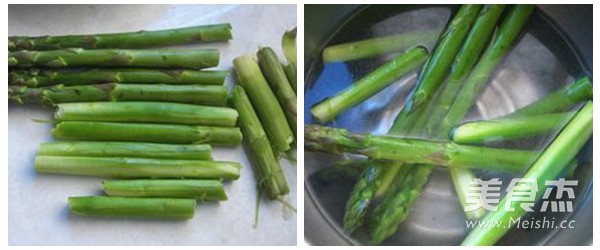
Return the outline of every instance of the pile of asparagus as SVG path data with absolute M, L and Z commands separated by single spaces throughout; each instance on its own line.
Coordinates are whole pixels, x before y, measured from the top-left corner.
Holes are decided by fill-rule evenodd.
M 324 170 L 318 175 L 323 179 L 331 181 L 341 178 L 354 178 L 356 183 L 347 202 L 343 226 L 349 235 L 365 225 L 374 244 L 381 243 L 397 232 L 399 224 L 405 221 L 434 167 L 443 166 L 448 169 L 461 205 L 465 208 L 470 183 L 476 176 L 472 169 L 505 172 L 538 180 L 539 191 L 545 188 L 545 180 L 553 180 L 565 176 L 577 166 L 576 155 L 592 135 L 592 87 L 589 78 L 584 77 L 506 116 L 485 121 L 461 122 L 504 57 L 516 43 L 534 7 L 530 5 L 463 5 L 442 32 L 432 53 L 419 46 L 408 49 L 341 92 L 313 106 L 310 113 L 320 123 L 332 121 L 338 115 L 380 91 L 408 72 L 423 65 L 416 84 L 387 135 L 355 134 L 343 129 L 313 125 L 305 126 L 305 149 L 337 154 L 349 153 L 367 156 L 367 160 L 352 162 L 345 161 Z M 354 60 L 407 48 L 406 41 L 416 45 L 430 42 L 435 31 L 419 34 L 409 33 L 332 46 L 323 51 L 324 62 Z M 543 152 L 502 148 L 500 142 L 558 132 L 557 136 Z M 515 219 L 526 213 L 517 203 L 515 212 L 504 211 L 504 198 L 496 212 L 487 212 L 482 208 L 464 213 L 467 219 L 481 219 L 487 221 L 501 221 L 506 225 L 511 217 Z M 507 232 L 508 228 L 480 228 L 472 229 L 462 245 L 493 245 Z M 488 142 L 496 142 L 492 148 Z M 538 201 L 543 192 L 538 192 Z
M 32 103 L 55 106 L 53 137 L 60 141 L 42 144 L 35 160 L 36 171 L 42 173 L 97 176 L 134 180 L 111 180 L 103 182 L 106 197 L 70 197 L 68 201 L 70 210 L 79 215 L 172 218 L 192 218 L 197 201 L 217 201 L 228 199 L 221 182 L 239 179 L 241 167 L 239 163 L 213 160 L 211 146 L 236 146 L 242 142 L 242 132 L 237 126 L 243 127 L 245 137 L 252 140 L 255 125 L 247 117 L 247 103 L 241 103 L 230 109 L 228 89 L 224 84 L 228 71 L 204 70 L 218 65 L 220 56 L 217 49 L 143 49 L 139 48 L 206 42 L 228 41 L 233 37 L 230 23 L 165 30 L 109 34 L 30 37 L 9 37 L 9 102 L 20 104 Z M 270 171 L 260 180 L 267 182 L 274 180 L 282 183 L 281 195 L 289 191 L 280 170 L 275 178 Z M 295 73 L 295 67 L 289 66 L 289 74 Z
M 260 48 L 257 53 L 258 63 L 251 54 L 239 56 L 233 61 L 237 84 L 234 88 L 231 100 L 232 106 L 236 108 L 240 116 L 240 123 L 248 148 L 255 162 L 255 172 L 258 177 L 258 188 L 266 193 L 270 199 L 278 199 L 289 193 L 289 188 L 278 159 L 281 155 L 295 152 L 296 137 L 295 133 L 297 125 L 296 120 L 297 111 L 296 96 L 296 47 L 295 43 L 296 29 L 285 33 L 282 40 L 282 48 L 288 64 L 283 66 L 272 48 L 266 47 Z

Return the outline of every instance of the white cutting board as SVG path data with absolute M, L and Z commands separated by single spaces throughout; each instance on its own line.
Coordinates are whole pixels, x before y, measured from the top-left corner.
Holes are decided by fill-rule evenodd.
M 225 184 L 229 201 L 217 203 L 199 204 L 194 218 L 186 221 L 171 221 L 81 217 L 68 213 L 67 196 L 101 195 L 101 178 L 37 174 L 34 170 L 33 161 L 40 143 L 53 140 L 50 134 L 51 125 L 35 122 L 31 119 L 51 120 L 52 111 L 49 107 L 10 105 L 8 111 L 8 185 L 8 241 L 9 245 L 296 245 L 296 215 L 277 201 L 261 200 L 258 228 L 253 229 L 256 194 L 256 180 L 242 146 L 231 148 L 214 148 L 214 158 L 220 160 L 239 161 L 244 167 L 239 180 Z M 251 53 L 255 54 L 260 46 L 271 46 L 283 58 L 281 51 L 281 37 L 284 31 L 296 27 L 296 5 L 118 5 L 90 6 L 86 5 L 64 6 L 9 6 L 8 25 L 8 35 L 84 34 L 159 29 L 225 22 L 231 22 L 235 39 L 227 43 L 218 43 L 191 46 L 197 48 L 220 48 L 222 61 L 217 69 L 232 70 L 232 59 L 242 54 Z M 282 159 L 282 167 L 292 190 L 287 200 L 296 208 L 296 167 Z M 231 76 L 225 81 L 229 87 L 234 83 Z

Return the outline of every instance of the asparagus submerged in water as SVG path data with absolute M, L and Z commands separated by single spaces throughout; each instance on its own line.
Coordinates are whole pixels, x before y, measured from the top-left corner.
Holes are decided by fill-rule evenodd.
M 522 179 L 529 179 L 536 180 L 539 190 L 545 190 L 547 186 L 545 181 L 559 178 L 564 169 L 570 166 L 569 164 L 591 137 L 593 129 L 592 122 L 593 116 L 592 103 L 588 102 L 568 123 L 549 146 L 542 153 L 524 175 Z M 516 199 L 511 200 L 509 205 L 515 210 L 509 212 L 506 208 L 508 196 L 505 196 L 500 202 L 497 207 L 497 211 L 490 211 L 481 221 L 481 223 L 501 223 L 504 225 L 509 224 L 510 220 L 514 221 L 527 213 L 521 206 L 523 201 Z M 510 227 L 474 227 L 463 241 L 461 245 L 494 245 L 503 235 L 509 231 Z M 536 194 L 536 200 L 541 198 L 544 192 L 538 191 Z
M 52 50 L 77 47 L 90 49 L 111 48 L 137 48 L 159 46 L 165 46 L 182 44 L 195 43 L 218 41 L 225 41 L 232 38 L 231 25 L 228 23 L 196 26 L 189 27 L 148 31 L 143 31 L 101 34 L 49 36 L 41 36 L 37 37 L 25 36 L 10 36 L 8 39 L 8 47 L 9 51 L 20 50 Z
M 406 73 L 418 67 L 425 61 L 428 54 L 426 48 L 418 46 L 411 49 L 402 54 L 397 56 L 358 81 L 354 83 L 339 93 L 322 101 L 311 108 L 311 113 L 316 120 L 321 123 L 329 122 L 341 113 L 353 106 L 365 100 L 369 97 L 377 93 Z

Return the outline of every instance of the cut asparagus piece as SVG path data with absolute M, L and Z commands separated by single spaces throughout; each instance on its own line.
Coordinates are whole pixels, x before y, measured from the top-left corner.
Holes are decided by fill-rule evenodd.
M 287 78 L 293 89 L 296 94 L 297 92 L 297 70 L 295 66 L 289 64 L 284 66 L 284 70 Z
M 537 180 L 537 186 L 539 190 L 546 190 L 546 180 L 555 180 L 568 165 L 581 149 L 591 138 L 593 129 L 592 122 L 593 115 L 592 106 L 592 102 L 588 102 L 571 120 L 548 147 L 542 153 L 524 175 L 523 178 Z M 509 220 L 515 220 L 523 215 L 527 212 L 521 206 L 523 202 L 517 199 L 509 202 L 514 211 L 507 211 L 506 206 L 508 201 L 505 196 L 497 206 L 497 211 L 490 211 L 479 223 L 501 223 L 505 225 L 509 224 Z M 503 235 L 509 231 L 510 227 L 475 227 L 467 236 L 462 243 L 462 245 L 494 245 Z M 536 194 L 536 200 L 541 198 L 544 192 L 538 191 Z
M 237 109 L 240 115 L 239 124 L 246 139 L 247 145 L 250 150 L 254 163 L 253 165 L 258 177 L 259 187 L 265 190 L 271 199 L 277 199 L 285 194 L 289 193 L 289 187 L 277 158 L 272 149 L 271 145 L 254 109 L 248 97 L 245 92 L 243 87 L 239 86 L 234 86 L 231 102 L 233 107 Z
M 31 103 L 40 103 L 50 105 L 63 103 L 80 102 L 115 101 L 147 101 L 170 102 L 194 104 L 223 106 L 227 100 L 227 87 L 223 86 L 179 85 L 147 84 L 132 84 L 106 83 L 104 84 L 73 86 L 66 87 L 61 85 L 51 87 L 33 88 L 25 86 L 9 86 L 9 101 L 20 104 Z
M 63 141 L 61 142 L 46 142 L 41 144 L 38 155 L 45 156 L 77 156 L 100 157 L 123 157 L 146 158 L 169 159 L 211 160 L 212 160 L 212 149 L 210 145 L 202 144 L 189 145 L 187 144 L 168 144 L 150 143 L 128 142 L 104 142 L 82 141 L 67 142 Z
M 86 197 L 68 197 L 68 203 L 69 209 L 72 213 L 83 216 L 124 217 L 158 218 L 163 219 L 188 219 L 193 217 L 196 205 L 196 200 L 192 199 L 160 198 L 132 198 L 114 197 L 92 196 Z
M 199 69 L 213 67 L 217 66 L 219 62 L 219 51 L 215 49 L 193 50 L 120 50 L 116 49 L 96 50 L 86 50 L 77 48 L 69 49 L 46 51 L 24 51 L 9 52 L 8 59 L 9 66 L 14 67 L 33 67 L 37 66 L 54 68 L 88 66 L 89 67 L 144 67 L 167 68 L 186 68 Z
M 570 112 L 565 113 L 536 115 L 513 118 L 500 118 L 491 120 L 467 122 L 455 128 L 451 133 L 450 137 L 454 142 L 462 144 L 479 144 L 488 142 L 509 140 L 538 135 L 561 129 L 570 119 L 574 114 Z
M 239 144 L 243 138 L 239 128 L 227 127 L 215 127 L 184 125 L 156 124 L 130 123 L 87 122 L 59 122 L 52 131 L 53 137 L 57 139 L 70 140 L 107 141 L 144 142 L 186 144 L 204 144 L 234 146 Z
M 241 165 L 235 162 L 193 160 L 179 160 L 123 157 L 92 157 L 70 156 L 37 156 L 35 159 L 35 168 L 37 172 L 42 173 L 91 176 L 103 176 L 117 178 L 155 178 L 160 179 L 167 178 L 180 179 L 178 178 L 195 179 L 214 179 L 235 180 L 239 178 Z
M 446 76 L 447 71 L 453 61 L 476 18 L 482 7 L 481 5 L 463 5 L 445 29 L 434 51 L 424 66 L 418 81 L 411 93 L 411 98 L 407 99 L 404 110 L 410 112 L 418 108 L 433 97 L 433 95 Z
M 112 48 L 137 48 L 174 45 L 193 43 L 220 41 L 226 41 L 232 39 L 231 25 L 228 23 L 219 24 L 196 26 L 181 28 L 147 31 L 128 32 L 101 34 L 75 35 L 49 36 L 32 37 L 28 36 L 10 36 L 8 45 L 9 51 L 20 50 L 51 50 L 80 47 L 89 49 Z
M 251 55 L 245 55 L 236 58 L 233 62 L 237 78 L 237 83 L 242 86 L 247 93 L 265 131 L 277 154 L 288 151 L 291 147 L 291 145 L 294 140 L 294 135 L 287 121 L 284 113 L 275 96 L 271 90 L 258 65 Z
M 316 120 L 321 123 L 327 123 L 346 110 L 358 104 L 382 90 L 403 75 L 418 67 L 425 62 L 428 53 L 426 48 L 418 46 L 409 50 L 402 54 L 395 57 L 366 76 L 335 95 L 324 100 L 311 108 L 311 113 Z
M 104 192 L 109 196 L 136 197 L 153 197 L 176 198 L 191 198 L 198 199 L 202 201 L 215 201 L 228 200 L 222 182 L 217 180 L 157 180 L 141 179 L 139 180 L 113 180 L 103 181 Z
M 259 50 L 257 54 L 259 64 L 263 74 L 284 111 L 289 125 L 294 135 L 297 127 L 296 121 L 297 113 L 296 95 L 289 82 L 287 79 L 285 72 L 274 51 L 269 47 L 264 47 Z
M 324 49 L 322 55 L 324 63 L 349 61 L 371 57 L 382 54 L 404 51 L 416 45 L 424 45 L 432 43 L 439 37 L 440 30 L 431 30 L 429 31 L 417 31 L 400 34 L 381 37 L 377 37 L 358 41 L 329 46 Z
M 452 143 L 427 141 L 418 139 L 406 139 L 387 136 L 379 136 L 368 134 L 353 134 L 344 129 L 326 127 L 315 125 L 305 125 L 305 149 L 315 151 L 321 151 L 335 154 L 346 153 L 362 154 L 376 160 L 390 160 L 408 163 L 416 163 L 446 166 L 457 166 L 515 173 L 522 171 L 537 157 L 538 153 L 533 151 L 528 151 L 461 145 Z
M 505 18 L 492 42 L 481 57 L 478 63 L 469 75 L 460 91 L 460 96 L 457 97 L 443 119 L 439 126 L 442 128 L 440 132 L 447 135 L 453 126 L 459 123 L 467 113 L 474 102 L 477 96 L 492 74 L 504 56 L 511 48 L 534 9 L 534 5 L 515 5 Z
M 157 102 L 92 102 L 88 103 L 72 103 L 58 104 L 54 117 L 55 121 L 90 121 L 113 122 L 137 122 L 160 123 L 187 124 L 231 127 L 235 126 L 238 115 L 235 109 L 224 107 L 216 107 L 186 104 Z
M 108 69 L 56 70 L 41 70 L 37 69 L 21 70 L 14 70 L 9 73 L 9 85 L 19 85 L 31 87 L 42 87 L 60 84 L 68 86 L 77 85 L 83 85 L 107 83 L 115 82 L 120 83 L 153 83 L 178 84 L 223 85 L 225 79 L 229 71 L 180 70 L 176 69 L 169 70 L 163 69 L 134 69 L 120 68 L 118 69 Z
M 592 99 L 592 85 L 590 79 L 587 77 L 582 77 L 573 83 L 565 86 L 534 102 L 506 116 L 507 117 L 520 117 L 530 115 L 534 115 L 568 111 L 570 108 L 579 103 Z
M 292 65 L 295 69 L 297 66 L 297 50 L 296 41 L 297 29 L 295 28 L 293 29 L 285 32 L 282 38 L 282 49 L 289 65 Z

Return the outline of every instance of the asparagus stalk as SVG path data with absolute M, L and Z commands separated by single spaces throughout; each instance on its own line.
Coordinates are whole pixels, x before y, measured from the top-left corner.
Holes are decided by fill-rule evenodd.
M 44 173 L 91 176 L 103 176 L 117 178 L 155 178 L 159 179 L 170 178 L 177 179 L 181 178 L 192 179 L 213 179 L 236 180 L 239 178 L 241 165 L 235 162 L 226 162 L 195 160 L 180 160 L 141 158 L 118 157 L 93 157 L 71 156 L 37 156 L 35 159 L 35 168 L 37 172 Z
M 565 86 L 562 88 L 553 92 L 546 96 L 506 116 L 508 118 L 519 117 L 542 114 L 568 111 L 571 108 L 578 103 L 592 99 L 592 85 L 590 79 L 587 77 L 582 77 L 573 83 Z
M 591 137 L 593 128 L 592 123 L 593 114 L 592 107 L 592 103 L 588 102 L 571 120 L 552 142 L 537 159 L 524 175 L 523 179 L 535 179 L 540 190 L 546 190 L 545 181 L 557 179 L 564 168 L 565 169 L 580 150 Z M 494 245 L 509 229 L 508 227 L 475 227 L 462 242 L 462 245 Z M 506 211 L 507 200 L 506 197 L 502 199 L 497 207 L 497 211 L 493 211 L 487 214 L 481 221 L 483 223 L 489 222 L 496 223 L 508 224 L 510 219 L 515 220 L 526 213 L 521 206 L 522 201 L 514 200 L 510 201 L 515 211 Z M 544 192 L 537 192 L 536 198 L 539 199 Z
M 401 131 L 418 134 L 423 133 L 429 137 L 441 137 L 431 129 L 427 129 L 428 124 L 438 124 L 443 115 L 432 115 L 438 108 L 443 109 L 442 105 L 451 105 L 460 88 L 462 81 L 477 61 L 478 57 L 495 27 L 496 23 L 504 8 L 504 5 L 486 5 L 480 12 L 464 43 L 455 58 L 451 68 L 449 78 L 439 91 L 434 99 L 425 102 L 424 107 L 409 113 L 408 110 L 402 110 L 390 131 L 394 132 Z M 377 213 L 374 217 L 386 217 L 383 223 L 375 222 L 371 224 L 373 241 L 378 243 L 384 240 L 395 232 L 398 225 L 407 218 L 411 207 L 419 196 L 434 166 L 430 165 L 420 165 L 416 166 L 405 166 L 413 169 L 408 174 L 406 181 L 394 184 L 398 187 L 396 191 L 386 191 L 388 184 L 382 186 L 380 193 L 386 194 L 384 199 L 389 201 L 379 205 L 376 209 Z M 468 182 L 463 181 L 473 179 L 474 175 L 469 169 L 458 166 L 453 166 L 450 171 L 459 198 L 464 196 L 464 192 L 468 186 Z M 483 210 L 465 212 L 467 218 L 480 218 L 483 214 Z M 386 176 L 388 183 L 394 182 L 394 175 Z M 465 206 L 465 202 L 461 198 L 461 205 Z M 441 139 L 446 139 L 444 135 Z
M 189 124 L 200 125 L 225 126 L 228 127 L 235 126 L 238 115 L 236 110 L 224 107 L 214 107 L 186 104 L 153 102 L 92 102 L 88 103 L 72 103 L 58 104 L 54 117 L 56 121 L 91 121 L 114 122 L 138 122 L 161 123 Z
M 8 45 L 9 51 L 20 50 L 52 50 L 79 47 L 89 49 L 112 48 L 136 48 L 162 46 L 217 41 L 224 41 L 232 39 L 231 25 L 228 23 L 207 25 L 161 30 L 100 34 L 78 35 L 50 36 L 31 37 L 29 36 L 12 36 L 8 38 L 9 43 Z
M 369 169 L 369 167 L 377 164 L 376 162 L 368 159 L 362 159 L 358 160 L 354 159 L 352 160 L 341 160 L 334 163 L 333 165 L 325 167 L 317 172 L 317 177 L 320 181 L 329 182 L 336 180 L 346 179 L 349 180 L 355 180 L 367 169 Z
M 284 111 L 292 132 L 296 131 L 297 126 L 296 122 L 297 112 L 296 95 L 289 82 L 287 79 L 285 72 L 274 51 L 269 47 L 264 47 L 259 50 L 257 54 L 259 64 L 263 74 Z
M 323 51 L 322 55 L 324 64 L 325 63 L 349 61 L 371 57 L 382 54 L 404 51 L 416 45 L 422 45 L 434 42 L 439 36 L 440 30 L 432 30 L 428 31 L 417 31 L 394 35 L 388 36 L 378 37 L 352 42 L 339 44 L 326 47 Z
M 297 58 L 296 39 L 297 29 L 295 28 L 293 29 L 285 32 L 282 38 L 282 49 L 289 65 L 292 65 L 295 69 L 297 66 Z
M 410 71 L 418 67 L 425 61 L 428 53 L 425 47 L 417 46 L 394 58 L 334 96 L 326 99 L 311 108 L 311 112 L 314 118 L 320 123 L 324 123 L 332 120 L 341 113 L 377 93 L 392 83 L 400 77 Z
M 239 144 L 243 138 L 239 128 L 234 128 L 182 125 L 160 124 L 126 123 L 92 122 L 59 122 L 52 131 L 53 138 L 67 140 L 108 141 L 143 142 L 185 144 L 204 144 L 234 146 Z
M 118 69 L 94 69 L 72 70 L 41 70 L 37 69 L 21 70 L 14 70 L 9 73 L 9 85 L 19 85 L 31 87 L 41 87 L 62 84 L 67 86 L 76 85 L 82 85 L 108 83 L 112 82 L 123 83 L 153 83 L 178 84 L 223 85 L 225 79 L 229 71 L 217 71 L 183 70 L 173 69 L 169 70 L 163 69 L 133 69 L 122 68 Z
M 91 67 L 144 67 L 167 68 L 188 68 L 199 69 L 217 66 L 219 62 L 219 51 L 215 49 L 195 50 L 123 50 L 115 49 L 93 50 L 88 50 L 77 48 L 69 49 L 46 51 L 24 51 L 9 52 L 8 59 L 9 66 L 14 67 L 33 67 L 37 66 L 54 68 L 86 66 Z
M 297 85 L 297 59 L 296 36 L 297 30 L 295 27 L 293 30 L 287 31 L 284 34 L 282 38 L 282 49 L 286 58 L 288 64 L 284 66 L 284 70 L 288 80 L 292 87 L 294 92 L 296 93 Z
M 520 33 L 528 18 L 534 9 L 534 5 L 516 5 L 508 14 L 501 25 L 494 39 L 491 44 L 483 54 L 478 63 L 465 81 L 464 85 L 461 89 L 461 94 L 456 99 L 440 124 L 442 134 L 448 134 L 451 128 L 460 122 L 469 110 L 478 94 L 490 77 L 498 64 L 509 50 Z
M 188 219 L 193 217 L 196 205 L 196 201 L 192 199 L 158 198 L 132 198 L 114 197 L 91 196 L 87 197 L 68 197 L 69 210 L 73 213 L 81 216 L 128 217 L 157 218 L 164 219 Z
M 124 157 L 145 158 L 168 159 L 210 160 L 212 160 L 212 149 L 210 145 L 202 144 L 187 145 L 185 144 L 166 144 L 150 143 L 128 142 L 96 142 L 86 141 L 64 142 L 46 142 L 41 144 L 38 155 L 45 156 L 75 156 L 98 157 Z
M 520 172 L 532 162 L 537 155 L 535 151 L 528 151 L 461 145 L 452 143 L 427 141 L 418 139 L 406 139 L 387 136 L 379 136 L 368 134 L 353 134 L 344 129 L 326 127 L 315 125 L 305 125 L 305 149 L 315 151 L 321 151 L 335 154 L 346 153 L 362 154 L 376 160 L 388 160 L 405 162 L 446 166 L 458 166 L 516 173 Z
M 139 180 L 117 180 L 103 181 L 104 192 L 109 196 L 134 197 L 152 197 L 175 198 L 191 198 L 198 199 L 202 201 L 214 201 L 227 200 L 227 196 L 221 182 L 216 180 L 155 180 L 141 179 Z
M 422 127 L 428 135 L 436 135 L 438 137 L 447 138 L 447 134 L 437 134 L 434 128 L 439 123 L 441 118 L 447 113 L 463 85 L 465 79 L 470 73 L 491 37 L 496 26 L 498 20 L 505 9 L 505 5 L 488 5 L 484 6 L 459 52 L 456 57 L 451 69 L 446 83 L 442 85 L 434 101 L 428 103 L 425 113 L 415 124 L 416 127 Z
M 476 121 L 464 123 L 453 129 L 450 136 L 453 141 L 460 144 L 478 144 L 495 141 L 509 140 L 542 134 L 559 129 L 572 117 L 573 113 L 569 112 L 565 113 L 536 115 L 514 118 L 502 118 L 484 121 Z
M 20 104 L 31 103 L 38 103 L 52 105 L 61 103 L 80 102 L 115 101 L 147 101 L 170 102 L 222 106 L 227 102 L 227 87 L 223 86 L 179 85 L 147 84 L 132 84 L 106 83 L 104 84 L 86 85 L 65 87 L 64 85 L 59 85 L 51 87 L 36 88 L 32 88 L 25 86 L 9 86 L 9 101 Z
M 237 77 L 237 81 L 244 89 L 248 95 L 264 129 L 276 152 L 276 153 L 285 152 L 291 148 L 291 144 L 294 140 L 294 135 L 292 132 L 281 107 L 278 103 L 277 99 L 271 90 L 266 80 L 262 74 L 258 65 L 251 55 L 245 55 L 236 58 L 233 62 Z
M 295 93 L 297 92 L 297 71 L 296 67 L 290 64 L 284 66 L 284 70 L 287 78 L 289 82 Z
M 407 99 L 404 110 L 410 112 L 419 107 L 430 99 L 444 79 L 447 71 L 453 61 L 470 29 L 478 15 L 482 7 L 481 5 L 463 5 L 446 28 L 439 41 L 433 53 L 425 65 L 421 74 L 418 82 L 411 94 L 411 98 Z
M 239 85 L 234 87 L 231 100 L 232 106 L 236 108 L 240 115 L 239 124 L 246 138 L 247 143 L 254 161 L 254 168 L 257 174 L 259 187 L 265 190 L 271 199 L 277 199 L 285 194 L 289 193 L 289 187 L 276 156 L 272 149 L 271 145 L 254 109 L 243 87 Z

